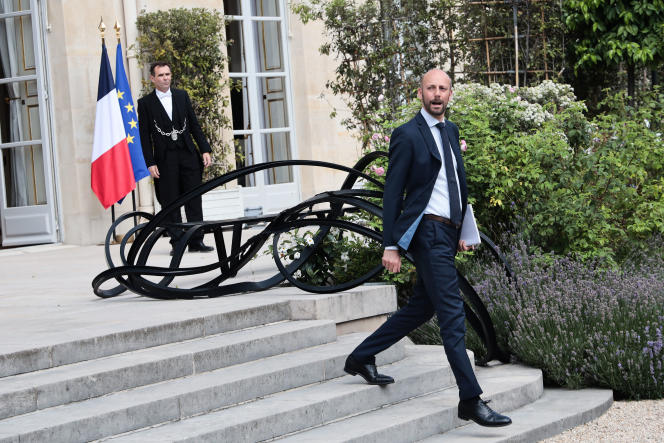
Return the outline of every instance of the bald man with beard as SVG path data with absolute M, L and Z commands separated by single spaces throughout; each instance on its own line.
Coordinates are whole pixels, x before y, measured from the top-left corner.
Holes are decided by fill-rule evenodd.
M 391 138 L 383 204 L 383 265 L 390 273 L 400 272 L 402 251 L 409 251 L 413 256 L 417 271 L 417 281 L 408 304 L 393 315 L 377 330 L 360 344 L 347 358 L 344 369 L 350 375 L 360 375 L 370 384 L 383 385 L 393 383 L 394 378 L 378 373 L 375 363 L 375 355 L 390 347 L 436 314 L 445 351 L 459 390 L 458 417 L 464 420 L 472 420 L 480 425 L 496 427 L 511 424 L 511 419 L 494 411 L 480 398 L 481 390 L 466 351 L 465 340 L 465 316 L 463 302 L 459 289 L 455 264 L 456 252 L 470 249 L 460 238 L 460 230 L 467 207 L 467 192 L 465 172 L 459 142 L 459 131 L 456 125 L 445 119 L 446 108 L 452 95 L 451 79 L 443 70 L 432 69 L 422 77 L 417 97 L 422 101 L 422 109 L 412 120 L 394 130 Z

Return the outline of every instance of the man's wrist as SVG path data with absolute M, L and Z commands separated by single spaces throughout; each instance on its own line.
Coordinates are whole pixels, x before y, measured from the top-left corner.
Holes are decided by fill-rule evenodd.
M 393 245 L 389 246 L 385 246 L 384 250 L 398 250 L 398 246 L 394 246 Z

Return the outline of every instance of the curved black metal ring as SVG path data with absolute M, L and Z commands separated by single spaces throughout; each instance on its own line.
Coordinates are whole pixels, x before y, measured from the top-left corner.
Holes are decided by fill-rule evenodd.
M 117 218 L 114 223 L 110 226 L 105 239 L 104 248 L 106 262 L 109 268 L 115 268 L 110 251 L 111 238 L 113 235 L 116 229 L 124 220 L 138 216 L 139 217 L 143 217 L 149 220 L 153 217 L 153 215 L 145 212 L 138 211 L 125 214 Z M 125 286 L 121 284 L 110 289 L 95 288 L 95 294 L 102 298 L 111 298 L 121 294 L 126 290 Z M 126 259 L 124 254 L 125 246 L 127 242 L 135 232 L 143 228 L 146 224 L 139 224 L 125 234 L 121 242 L 120 251 L 120 255 L 123 265 L 127 265 Z
M 225 174 L 205 183 L 183 195 L 154 215 L 141 212 L 132 212 L 119 217 L 109 229 L 105 244 L 106 261 L 109 267 L 94 278 L 92 284 L 95 294 L 103 298 L 114 297 L 128 289 L 138 294 L 157 299 L 190 299 L 200 297 L 217 297 L 251 291 L 262 291 L 286 281 L 302 290 L 318 293 L 331 293 L 347 290 L 375 278 L 384 269 L 380 263 L 365 273 L 346 282 L 328 282 L 316 285 L 299 280 L 295 275 L 323 243 L 324 239 L 333 227 L 351 235 L 359 235 L 382 245 L 382 232 L 346 219 L 348 215 L 362 212 L 372 217 L 382 218 L 382 208 L 374 202 L 382 200 L 382 183 L 363 171 L 378 158 L 388 156 L 385 152 L 377 151 L 362 157 L 352 168 L 327 162 L 298 160 L 277 161 L 253 165 Z M 190 223 L 166 223 L 169 214 L 180 209 L 189 200 L 236 179 L 259 171 L 284 166 L 305 166 L 320 167 L 345 171 L 347 175 L 340 189 L 318 194 L 273 216 Z M 460 289 L 464 296 L 464 307 L 469 323 L 483 341 L 487 351 L 485 355 L 476 357 L 477 364 L 482 365 L 495 358 L 505 361 L 509 356 L 498 347 L 494 328 L 488 312 L 472 286 L 462 274 L 458 273 Z M 199 231 L 214 234 L 217 248 L 218 261 L 207 265 L 190 267 L 180 267 L 181 262 L 188 240 Z M 255 282 L 247 281 L 224 284 L 226 280 L 236 275 L 264 246 L 272 236 L 272 255 L 278 272 L 269 278 Z M 310 229 L 313 233 L 313 244 L 299 251 L 299 257 L 285 265 L 279 256 L 278 247 L 281 235 L 299 228 Z M 168 267 L 150 266 L 146 265 L 151 252 L 157 241 L 169 229 L 179 229 L 185 231 L 176 245 Z M 120 245 L 121 266 L 114 266 L 109 247 L 112 233 L 122 221 L 135 216 L 148 220 L 128 230 Z M 189 289 L 171 285 L 176 278 L 203 274 L 215 270 L 221 270 L 219 275 L 204 283 Z M 513 273 L 506 260 L 491 239 L 481 232 L 481 239 L 504 268 L 507 276 L 513 278 Z M 269 222 L 265 228 L 243 243 L 240 238 L 244 224 L 258 221 Z M 229 252 L 226 247 L 222 232 L 232 230 L 233 241 Z M 359 178 L 371 184 L 377 189 L 353 189 Z M 108 289 L 100 288 L 104 283 L 113 279 L 118 282 L 118 286 Z M 134 240 L 126 256 L 125 251 L 127 242 L 132 235 Z M 158 281 L 152 281 L 146 277 L 163 277 Z M 406 252 L 405 257 L 412 262 L 412 257 Z

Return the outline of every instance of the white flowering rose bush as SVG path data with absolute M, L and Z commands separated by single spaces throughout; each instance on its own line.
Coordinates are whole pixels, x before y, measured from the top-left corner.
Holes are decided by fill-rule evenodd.
M 497 237 L 504 227 L 517 224 L 531 241 L 543 249 L 564 253 L 572 252 L 587 257 L 619 258 L 630 244 L 647 243 L 651 236 L 664 231 L 664 145 L 661 138 L 662 124 L 661 114 L 664 107 L 664 95 L 657 91 L 643 97 L 639 107 L 631 107 L 624 96 L 611 96 L 604 104 L 605 113 L 589 119 L 585 104 L 577 100 L 570 86 L 546 81 L 537 86 L 522 88 L 494 84 L 487 86 L 472 84 L 456 86 L 448 117 L 457 124 L 468 147 L 464 154 L 471 198 L 484 228 Z
M 494 125 L 506 126 L 514 130 L 529 130 L 540 128 L 545 122 L 553 119 L 555 113 L 568 109 L 586 110 L 585 105 L 577 100 L 570 85 L 555 83 L 547 80 L 539 85 L 531 87 L 518 88 L 508 85 L 492 84 L 488 86 L 474 83 L 457 85 L 454 89 L 454 95 L 450 104 L 451 109 L 455 109 L 455 104 L 461 114 L 470 112 L 464 108 L 480 106 L 484 103 L 492 105 L 486 110 Z
M 521 97 L 530 102 L 545 105 L 553 104 L 561 108 L 567 108 L 574 105 L 577 100 L 572 87 L 567 84 L 556 83 L 550 80 L 546 80 L 536 86 L 519 89 Z

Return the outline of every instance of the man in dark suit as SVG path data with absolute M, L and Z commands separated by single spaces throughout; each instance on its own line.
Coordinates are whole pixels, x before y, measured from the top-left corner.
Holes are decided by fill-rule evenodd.
M 436 314 L 446 355 L 456 380 L 460 397 L 458 415 L 461 419 L 472 420 L 483 426 L 505 426 L 511 423 L 510 419 L 493 411 L 479 396 L 482 391 L 477 381 L 465 348 L 465 316 L 454 264 L 456 250 L 470 250 L 460 238 L 460 229 L 467 204 L 467 191 L 465 173 L 459 143 L 459 132 L 456 126 L 445 119 L 445 111 L 452 94 L 450 77 L 444 72 L 435 68 L 422 77 L 418 92 L 423 108 L 414 118 L 394 131 L 391 138 L 383 204 L 383 222 L 384 252 L 382 263 L 389 272 L 399 272 L 401 265 L 400 249 L 411 251 L 417 270 L 417 281 L 408 304 L 393 315 L 377 330 L 357 347 L 346 360 L 345 371 L 353 375 L 360 375 L 371 384 L 383 385 L 395 382 L 391 377 L 378 373 L 375 363 L 375 355 L 397 342 Z
M 163 208 L 183 194 L 201 184 L 203 167 L 211 165 L 211 149 L 201 129 L 186 91 L 169 87 L 171 83 L 171 69 L 167 62 L 155 62 L 150 67 L 150 78 L 155 88 L 152 92 L 138 100 L 138 110 L 140 134 L 144 156 L 149 171 L 155 182 L 156 196 Z M 185 211 L 188 222 L 203 221 L 201 197 L 197 197 L 189 201 L 185 206 Z M 203 234 L 199 233 L 190 239 L 188 248 L 190 252 L 211 252 L 213 248 L 203 243 Z M 172 248 L 182 235 L 182 231 L 169 231 Z M 170 216 L 169 222 L 179 223 L 181 220 L 180 211 L 174 211 Z M 198 146 L 197 150 L 192 135 Z

